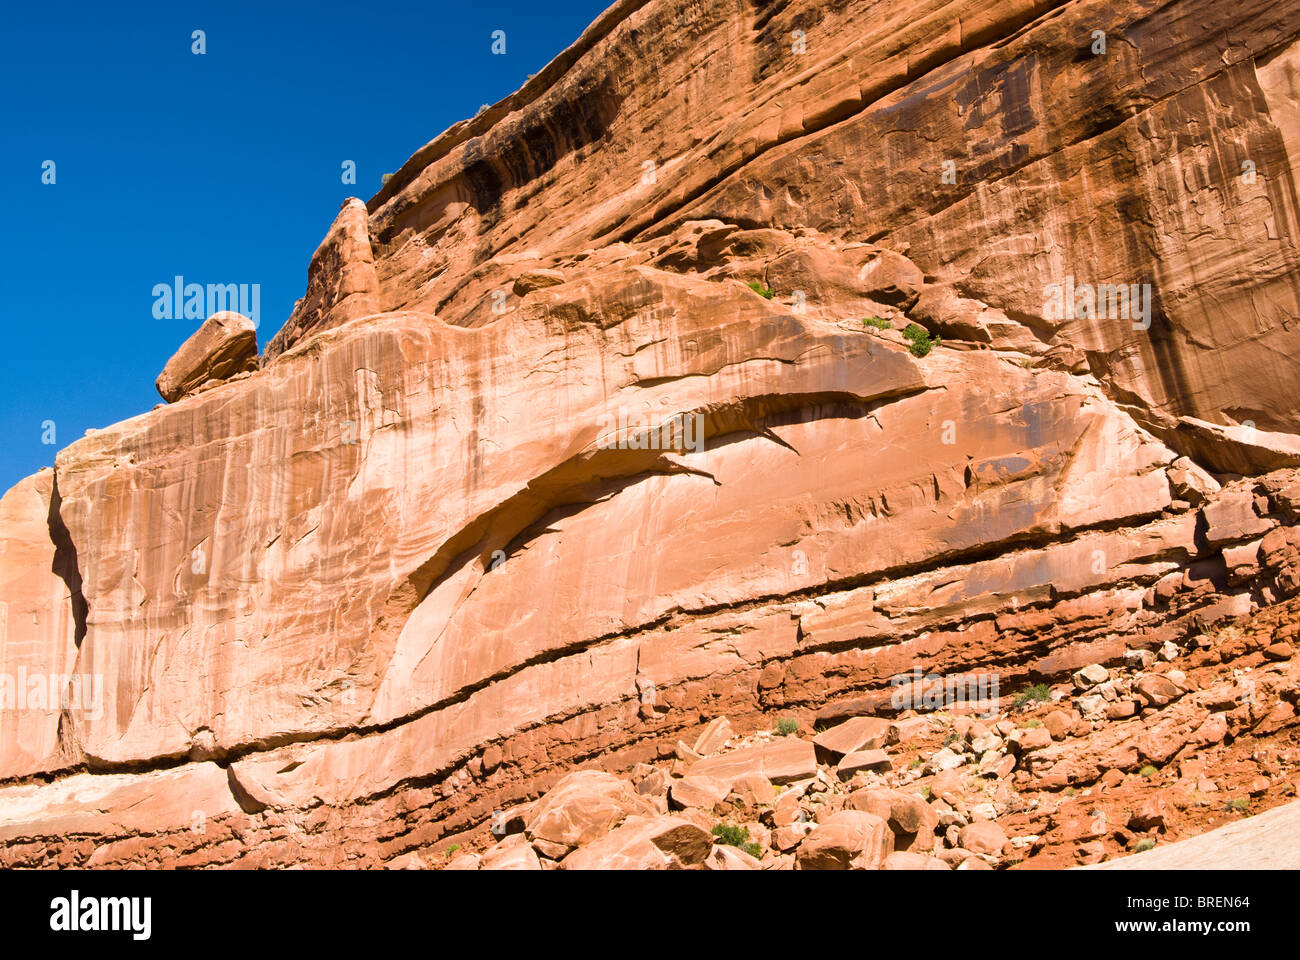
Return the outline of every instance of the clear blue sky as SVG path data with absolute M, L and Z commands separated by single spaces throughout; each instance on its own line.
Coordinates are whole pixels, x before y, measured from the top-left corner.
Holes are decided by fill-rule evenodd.
M 10 219 L 0 234 L 0 311 L 5 341 L 0 354 L 0 491 L 45 465 L 85 432 L 149 410 L 159 400 L 152 381 L 196 321 L 155 319 L 153 287 L 181 274 L 188 282 L 261 284 L 259 345 L 274 335 L 305 288 L 307 263 L 345 196 L 369 197 L 415 150 L 453 123 L 512 92 L 575 39 L 612 0 L 477 2 L 221 2 L 7 3 L 0 38 L 0 182 Z M 506 31 L 506 54 L 491 53 L 494 30 Z M 342 183 L 343 161 L 356 161 L 356 185 Z M 192 54 L 194 30 L 205 31 L 206 53 Z M 55 184 L 42 184 L 43 162 L 54 160 Z M 55 445 L 42 444 L 44 421 L 54 421 Z

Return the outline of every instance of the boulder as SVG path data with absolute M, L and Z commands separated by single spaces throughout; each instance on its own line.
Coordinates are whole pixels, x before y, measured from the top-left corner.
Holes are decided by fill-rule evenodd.
M 651 802 L 635 793 L 625 781 L 609 773 L 584 769 L 567 775 L 536 803 L 529 815 L 526 832 L 529 837 L 570 846 L 579 846 L 590 842 L 610 831 L 627 816 L 635 814 L 651 816 L 657 814 Z
M 672 805 L 679 809 L 694 807 L 709 810 L 724 800 L 731 791 L 732 785 L 729 779 L 707 776 L 691 775 L 684 778 L 671 781 L 669 788 L 669 798 Z
M 709 777 L 726 782 L 729 786 L 742 776 L 757 775 L 779 785 L 816 776 L 817 764 L 813 743 L 798 738 L 787 737 L 772 742 L 745 748 L 703 759 L 693 764 L 688 771 L 691 776 Z
M 631 816 L 608 834 L 576 850 L 562 861 L 561 868 L 566 870 L 665 869 L 702 864 L 713 847 L 713 837 L 698 825 L 677 817 L 653 817 Z
M 480 870 L 541 870 L 542 867 L 536 852 L 522 835 L 516 834 L 507 838 L 485 852 L 481 859 Z
M 827 764 L 838 763 L 845 755 L 864 750 L 876 749 L 884 746 L 891 723 L 888 719 L 873 717 L 854 717 L 816 735 L 813 740 L 818 761 Z
M 254 372 L 258 367 L 258 351 L 256 330 L 252 320 L 238 313 L 226 311 L 213 314 L 181 346 L 167 362 L 154 383 L 159 393 L 169 404 L 193 393 L 210 382 L 222 382 L 241 373 Z
M 1001 856 L 1008 843 L 1007 835 L 1000 825 L 992 821 L 976 821 L 959 830 L 959 843 L 962 848 L 977 854 L 983 854 L 996 857 Z
M 700 757 L 710 756 L 716 753 L 725 746 L 732 733 L 732 727 L 726 716 L 716 718 L 709 723 L 698 737 L 693 747 L 693 752 Z
M 846 810 L 835 814 L 819 825 L 799 844 L 797 855 L 798 869 L 805 870 L 877 869 L 892 850 L 892 835 L 883 819 L 872 814 L 854 810 Z
M 948 870 L 953 869 L 940 858 L 907 851 L 895 851 L 887 856 L 880 869 L 889 870 Z

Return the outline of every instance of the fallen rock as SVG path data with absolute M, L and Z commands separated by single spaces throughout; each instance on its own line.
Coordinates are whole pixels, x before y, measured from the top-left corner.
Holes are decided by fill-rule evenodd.
M 732 727 L 726 716 L 716 718 L 707 725 L 695 742 L 693 749 L 694 753 L 700 757 L 709 756 L 716 753 L 724 747 L 732 734 Z
M 922 854 L 905 851 L 897 851 L 887 855 L 880 869 L 889 870 L 951 870 L 950 866 L 939 858 Z
M 892 835 L 883 819 L 865 812 L 846 810 L 835 814 L 817 827 L 800 843 L 796 857 L 799 870 L 877 869 L 892 849 Z
M 691 776 L 710 777 L 730 784 L 742 776 L 756 775 L 779 785 L 816 776 L 817 764 L 813 743 L 794 737 L 787 737 L 779 740 L 737 750 L 700 760 L 688 768 Z
M 568 855 L 560 865 L 562 869 L 664 869 L 702 864 L 713 848 L 713 839 L 709 832 L 690 822 L 677 817 L 648 818 L 632 815 L 613 831 Z
M 1165 706 L 1183 694 L 1182 689 L 1166 676 L 1158 674 L 1144 674 L 1134 685 L 1134 690 L 1147 704 L 1159 707 Z
M 523 836 L 518 834 L 507 838 L 484 853 L 480 863 L 480 870 L 541 870 L 542 866 L 534 849 Z
M 536 803 L 529 816 L 527 830 L 528 837 L 571 846 L 581 846 L 608 832 L 629 815 L 655 816 L 656 811 L 649 801 L 635 793 L 625 781 L 611 774 L 599 771 L 585 770 L 567 775 Z
M 256 330 L 252 320 L 237 313 L 227 311 L 213 314 L 181 346 L 167 362 L 154 383 L 159 393 L 168 403 L 173 403 L 194 392 L 209 381 L 225 381 L 238 374 L 255 371 L 258 367 L 258 352 Z
M 1076 690 L 1084 691 L 1105 682 L 1109 677 L 1109 672 L 1104 666 L 1095 663 L 1088 665 L 1077 671 L 1072 678 Z
M 564 274 L 557 270 L 542 268 L 538 268 L 524 272 L 515 280 L 512 288 L 515 295 L 522 297 L 536 290 L 559 285 L 565 282 Z
M 672 805 L 679 809 L 694 807 L 709 810 L 724 800 L 731 791 L 732 785 L 727 779 L 696 775 L 692 775 L 681 779 L 671 781 L 669 788 L 669 798 Z
M 848 780 L 857 772 L 867 770 L 887 771 L 891 769 L 891 761 L 886 751 L 879 749 L 873 749 L 851 753 L 845 756 L 836 767 L 837 774 L 843 780 Z
M 891 723 L 887 719 L 874 717 L 854 717 L 815 736 L 813 742 L 818 762 L 835 765 L 847 755 L 864 750 L 878 749 L 884 745 Z
M 961 847 L 974 853 L 1000 857 L 1007 846 L 1008 840 L 1006 833 L 1000 825 L 992 821 L 977 821 L 960 829 L 959 842 Z

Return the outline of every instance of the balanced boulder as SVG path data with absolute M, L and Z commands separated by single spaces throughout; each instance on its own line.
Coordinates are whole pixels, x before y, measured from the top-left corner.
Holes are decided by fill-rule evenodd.
M 168 361 L 155 381 L 158 392 L 170 404 L 195 392 L 210 381 L 222 382 L 240 373 L 256 371 L 258 364 L 256 329 L 252 321 L 239 313 L 224 311 L 213 314 L 188 338 Z

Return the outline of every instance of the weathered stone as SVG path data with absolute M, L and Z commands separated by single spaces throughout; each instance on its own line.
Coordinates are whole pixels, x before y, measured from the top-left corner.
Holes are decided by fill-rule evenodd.
M 1001 856 L 1008 842 L 1005 832 L 1000 825 L 992 821 L 977 821 L 960 829 L 960 847 L 974 853 L 995 856 Z
M 872 717 L 855 717 L 835 726 L 815 736 L 813 742 L 819 762 L 830 764 L 837 763 L 847 755 L 864 750 L 878 749 L 884 745 L 891 723 L 888 719 Z
M 650 803 L 635 793 L 626 782 L 611 774 L 587 770 L 572 773 L 565 777 L 534 805 L 528 819 L 527 835 L 547 841 L 575 846 L 588 843 L 611 830 L 626 817 L 633 814 L 649 816 L 655 812 Z
M 716 753 L 725 746 L 732 733 L 732 726 L 726 717 L 718 717 L 711 721 L 701 733 L 694 744 L 693 752 L 701 757 L 708 756 Z
M 702 864 L 713 847 L 711 835 L 699 826 L 677 817 L 660 817 L 652 818 L 632 816 L 612 831 L 575 851 L 561 861 L 561 868 L 566 870 L 605 869 L 661 869 Z
M 840 778 L 845 780 L 849 779 L 857 772 L 867 770 L 888 771 L 891 767 L 891 761 L 886 751 L 879 749 L 873 749 L 850 753 L 842 758 L 836 767 L 836 771 Z
M 158 393 L 169 403 L 176 402 L 210 381 L 225 381 L 238 374 L 254 371 L 259 366 L 256 329 L 251 319 L 234 312 L 218 312 L 209 317 L 181 346 L 167 362 L 155 383 Z
M 816 870 L 877 869 L 892 850 L 892 834 L 881 818 L 865 812 L 849 810 L 836 813 L 819 826 L 800 843 L 796 857 L 799 869 Z
M 755 775 L 780 785 L 816 775 L 817 766 L 813 744 L 797 738 L 784 738 L 771 743 L 745 748 L 698 761 L 689 769 L 692 777 L 705 777 L 727 782 L 728 786 L 742 776 Z

